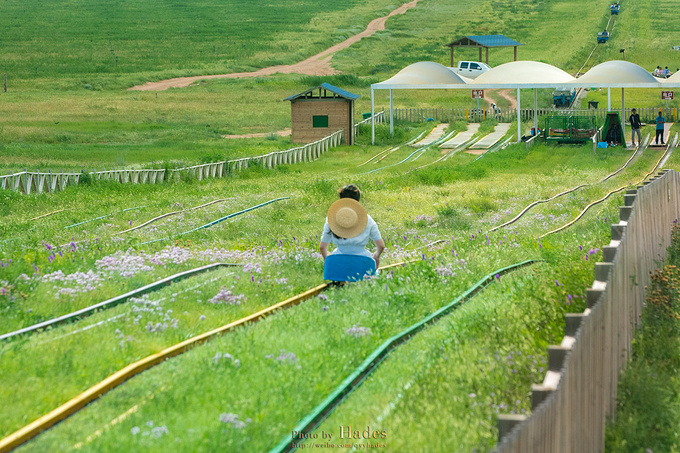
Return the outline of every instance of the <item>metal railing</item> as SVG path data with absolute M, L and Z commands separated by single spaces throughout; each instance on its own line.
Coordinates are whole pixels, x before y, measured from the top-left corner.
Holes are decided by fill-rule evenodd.
M 476 122 L 489 118 L 494 117 L 500 122 L 510 122 L 517 119 L 517 109 L 495 109 L 488 108 L 484 109 L 464 108 L 432 108 L 420 109 L 410 108 L 408 109 L 394 109 L 394 115 L 395 121 L 423 122 L 430 118 L 437 121 L 446 122 L 457 120 Z M 536 112 L 538 117 L 549 115 L 563 115 L 594 116 L 599 121 L 603 121 L 608 111 L 621 113 L 621 109 L 575 109 L 539 108 Z M 659 108 L 636 108 L 642 122 L 650 123 L 654 121 L 660 110 L 668 123 L 677 119 L 676 109 L 672 107 L 663 107 Z M 534 114 L 533 108 L 519 110 L 522 121 L 533 120 Z M 625 119 L 627 120 L 631 113 L 632 108 L 625 108 Z

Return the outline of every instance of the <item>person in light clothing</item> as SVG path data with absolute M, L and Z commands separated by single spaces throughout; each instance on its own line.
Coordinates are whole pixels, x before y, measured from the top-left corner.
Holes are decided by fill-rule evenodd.
M 319 246 L 319 250 L 324 260 L 328 255 L 328 243 L 334 243 L 337 247 L 332 253 L 336 254 L 363 255 L 374 259 L 378 268 L 381 255 L 386 247 L 376 223 L 366 212 L 365 208 L 360 203 L 360 191 L 354 184 L 344 186 L 338 192 L 340 199 L 333 203 L 328 211 Z M 376 251 L 372 254 L 365 248 L 370 238 L 376 245 Z

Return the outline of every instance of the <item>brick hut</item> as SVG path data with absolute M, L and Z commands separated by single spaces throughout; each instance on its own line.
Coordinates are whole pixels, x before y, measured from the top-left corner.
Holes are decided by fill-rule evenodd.
M 302 93 L 288 97 L 285 101 L 291 101 L 292 136 L 291 140 L 295 143 L 309 143 L 325 137 L 339 130 L 344 128 L 344 143 L 350 145 L 354 143 L 353 129 L 354 119 L 354 101 L 361 96 L 353 94 L 326 83 L 324 83 Z

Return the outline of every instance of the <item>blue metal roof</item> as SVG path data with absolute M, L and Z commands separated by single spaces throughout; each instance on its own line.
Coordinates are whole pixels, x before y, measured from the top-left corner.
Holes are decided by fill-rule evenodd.
M 476 44 L 483 47 L 496 47 L 519 46 L 524 45 L 503 35 L 482 35 L 480 36 L 466 36 L 447 45 L 450 46 L 463 46 Z
M 302 93 L 285 98 L 284 101 L 291 101 L 298 98 L 305 97 L 311 93 L 318 89 L 323 89 L 343 98 L 351 100 L 359 99 L 360 95 L 349 93 L 349 92 L 336 87 L 328 83 L 322 83 L 321 85 L 317 86 L 306 91 Z

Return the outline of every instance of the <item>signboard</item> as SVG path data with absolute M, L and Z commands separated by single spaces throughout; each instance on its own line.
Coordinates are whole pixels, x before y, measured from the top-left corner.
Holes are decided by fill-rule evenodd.
M 674 98 L 674 92 L 672 91 L 662 91 L 661 94 L 661 99 L 664 100 L 673 100 Z
M 484 97 L 484 90 L 482 89 L 473 89 L 472 91 L 471 89 L 472 95 L 472 99 L 483 99 Z

